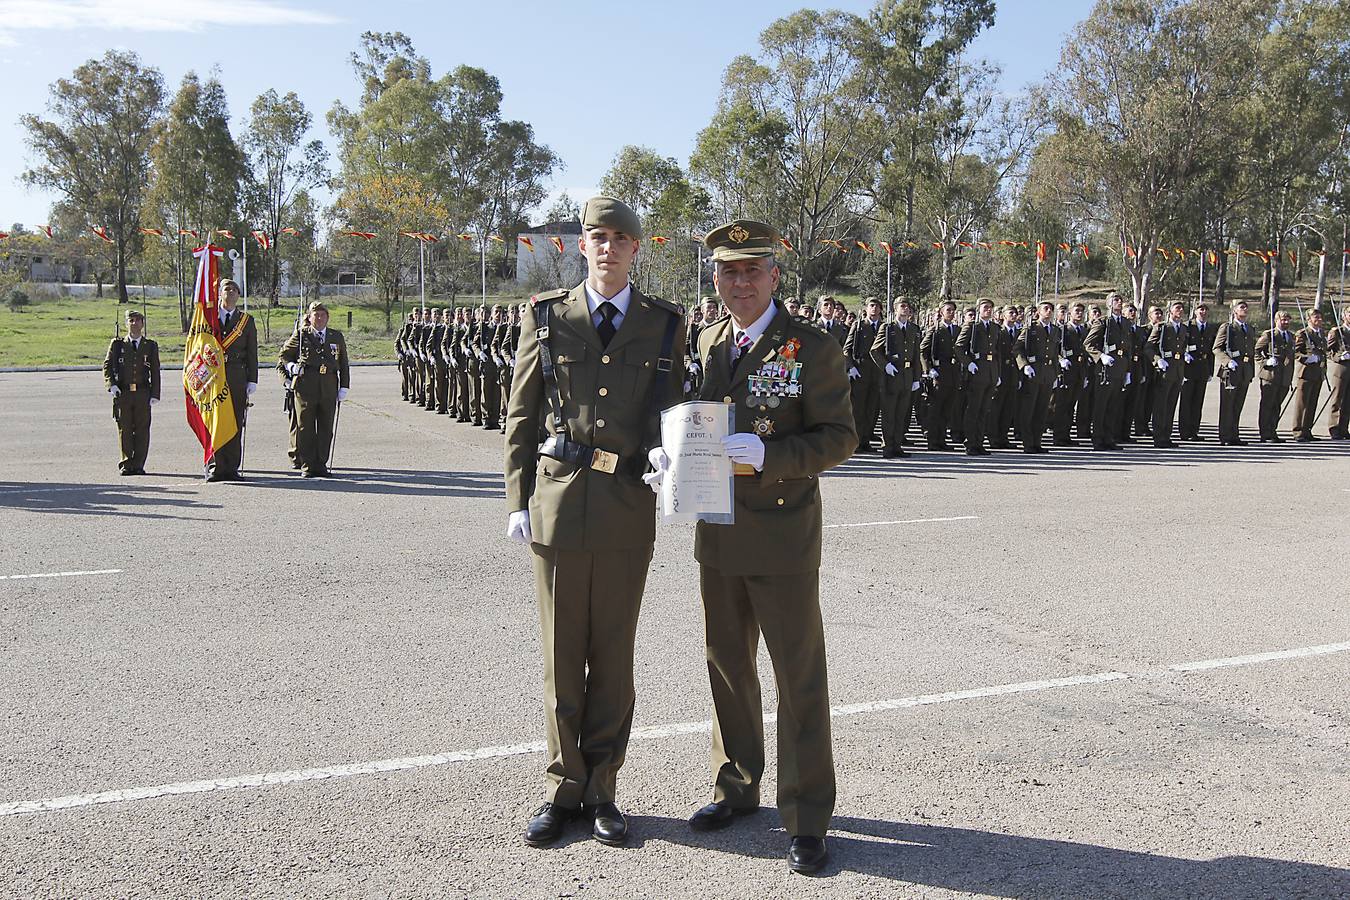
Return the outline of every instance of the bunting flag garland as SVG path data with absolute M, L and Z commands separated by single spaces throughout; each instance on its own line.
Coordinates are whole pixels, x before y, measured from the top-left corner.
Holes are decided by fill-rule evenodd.
M 109 236 L 106 228 L 102 226 L 93 226 L 90 230 L 97 236 L 107 243 L 113 243 L 113 239 Z
M 43 225 L 39 226 L 39 230 L 43 232 L 49 240 L 54 238 L 52 227 L 49 225 Z
M 199 240 L 199 233 L 194 230 L 180 228 L 178 231 L 178 235 L 183 236 L 190 236 L 195 240 Z
M 7 239 L 11 236 L 9 232 L 0 232 L 0 240 Z
M 280 232 L 286 234 L 293 236 L 300 236 L 300 231 L 292 227 L 281 228 Z
M 1058 244 L 1058 248 L 1066 253 L 1071 251 L 1071 246 L 1066 242 Z
M 253 230 L 251 233 L 254 238 L 263 250 L 269 249 L 271 245 L 271 241 L 269 237 L 265 232 L 258 230 Z
M 1036 243 L 1036 258 L 1038 262 L 1043 262 L 1046 258 L 1046 245 L 1044 241 L 1038 241 Z
M 976 242 L 976 246 L 980 249 L 988 251 L 992 250 L 992 244 L 988 242 Z
M 345 231 L 341 233 L 346 236 L 357 237 L 367 241 L 374 239 L 378 235 L 373 232 L 349 231 Z
M 1079 246 L 1084 258 L 1086 259 L 1090 258 L 1088 245 L 1084 244 Z
M 433 243 L 437 242 L 438 238 L 430 233 L 422 232 L 418 232 L 400 231 L 399 234 L 425 243 Z
M 859 249 L 869 254 L 873 252 L 873 248 L 865 242 L 856 239 L 855 243 Z
M 520 235 L 517 240 L 526 247 L 529 252 L 533 253 L 534 251 L 532 240 L 527 236 Z
M 890 243 L 885 241 L 881 241 L 878 245 L 883 248 L 886 253 L 888 257 L 893 255 L 893 248 Z
M 785 249 L 789 252 L 796 252 L 795 249 L 788 239 L 780 237 L 779 241 Z
M 139 228 L 139 232 L 144 235 L 151 235 L 160 237 L 164 237 L 164 232 L 160 229 L 142 227 Z
M 564 253 L 564 244 L 562 238 L 557 236 L 550 236 L 550 241 L 556 248 L 560 254 Z
M 489 239 L 495 242 L 504 244 L 505 240 L 501 236 L 497 235 L 489 235 Z
M 465 241 L 471 241 L 474 239 L 474 235 L 466 233 L 460 233 L 455 236 L 460 240 Z
M 1212 250 L 1208 251 L 1208 255 L 1207 257 L 1208 261 L 1211 266 L 1217 266 L 1218 262 L 1218 257 L 1216 253 Z
M 651 236 L 650 239 L 652 242 L 658 245 L 662 245 L 667 244 L 668 238 L 661 236 Z
M 235 235 L 231 230 L 223 229 L 219 229 L 215 231 L 215 234 L 231 239 L 236 239 Z

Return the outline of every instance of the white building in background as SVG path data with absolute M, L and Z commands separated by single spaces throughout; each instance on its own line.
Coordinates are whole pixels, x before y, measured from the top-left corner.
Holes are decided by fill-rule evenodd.
M 586 270 L 585 259 L 579 248 L 580 222 L 551 222 L 534 231 L 522 233 L 520 237 L 529 239 L 533 252 L 522 242 L 518 242 L 516 281 L 517 285 L 525 285 L 534 280 L 545 282 L 556 282 L 563 286 L 573 286 L 584 278 Z M 561 253 L 552 238 L 561 239 L 562 249 Z

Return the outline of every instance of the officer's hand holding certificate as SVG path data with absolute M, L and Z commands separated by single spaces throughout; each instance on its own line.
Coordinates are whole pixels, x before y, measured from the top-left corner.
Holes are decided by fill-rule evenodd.
M 670 523 L 687 523 L 701 520 L 718 524 L 731 524 L 733 520 L 733 464 L 723 445 L 723 440 L 731 431 L 735 407 L 724 403 L 695 401 L 680 404 L 663 411 L 661 421 L 662 447 L 669 464 L 662 473 L 659 496 L 663 521 Z

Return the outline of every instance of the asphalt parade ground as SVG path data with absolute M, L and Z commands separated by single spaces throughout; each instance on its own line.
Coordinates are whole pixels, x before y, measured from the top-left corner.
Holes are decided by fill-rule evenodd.
M 500 436 L 402 403 L 393 367 L 356 367 L 340 421 L 332 480 L 302 480 L 288 470 L 281 386 L 265 375 L 249 421 L 244 483 L 205 484 L 172 371 L 155 411 L 147 477 L 119 478 L 111 409 L 98 372 L 0 374 L 0 725 L 0 896 L 855 897 L 1350 897 L 1350 443 L 1255 444 L 1256 387 L 1247 401 L 1249 447 L 1216 446 L 1217 385 L 1211 385 L 1201 449 L 998 453 L 979 459 L 912 449 L 908 459 L 855 458 L 826 476 L 823 596 L 839 792 L 825 877 L 791 876 L 774 804 L 773 725 L 763 810 L 718 833 L 693 833 L 685 819 L 710 798 L 708 688 L 691 528 L 660 527 L 638 633 L 636 725 L 617 798 L 633 833 L 627 848 L 604 847 L 577 823 L 553 849 L 529 849 L 520 834 L 543 793 L 542 667 L 527 551 L 505 540 Z M 771 669 L 761 653 L 766 714 L 775 711 Z

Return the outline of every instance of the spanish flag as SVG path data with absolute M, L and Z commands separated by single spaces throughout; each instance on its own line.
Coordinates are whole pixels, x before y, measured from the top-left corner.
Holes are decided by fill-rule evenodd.
M 204 451 L 203 462 L 209 461 L 217 449 L 232 440 L 237 432 L 233 403 L 226 378 L 224 353 L 218 338 L 218 260 L 223 254 L 222 249 L 209 244 L 192 252 L 199 262 L 194 289 L 194 311 L 186 342 L 183 377 L 188 424 L 201 443 Z

